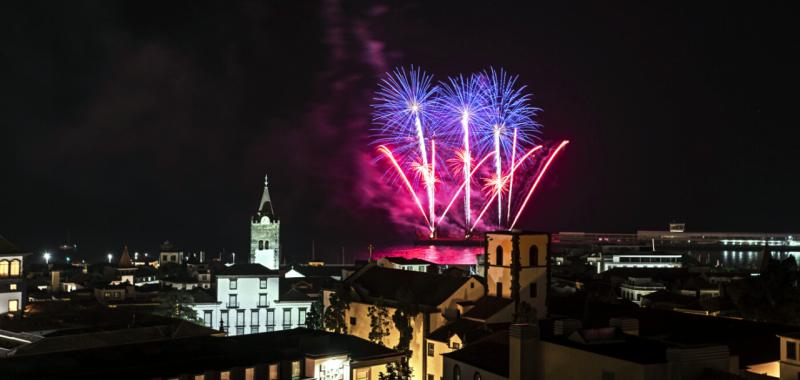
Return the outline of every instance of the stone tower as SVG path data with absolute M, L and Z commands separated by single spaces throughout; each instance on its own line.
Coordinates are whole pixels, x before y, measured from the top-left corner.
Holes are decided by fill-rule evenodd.
M 546 233 L 525 232 L 517 231 L 500 231 L 486 233 L 486 263 L 487 267 L 485 276 L 487 283 L 487 294 L 491 296 L 512 299 L 517 303 L 524 302 L 533 307 L 538 318 L 545 318 L 547 314 L 547 290 L 549 286 L 549 277 L 548 273 L 550 236 Z
M 279 234 L 280 224 L 272 206 L 268 188 L 268 180 L 265 175 L 264 184 L 264 188 L 258 211 L 253 217 L 251 221 L 251 229 L 250 262 L 262 264 L 268 268 L 276 270 L 279 268 L 280 255 L 279 250 Z

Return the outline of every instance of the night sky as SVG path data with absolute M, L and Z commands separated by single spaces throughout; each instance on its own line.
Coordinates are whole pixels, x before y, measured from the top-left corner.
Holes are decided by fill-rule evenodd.
M 281 218 L 283 250 L 290 260 L 307 256 L 313 238 L 320 252 L 363 246 L 368 242 L 409 242 L 414 232 L 394 225 L 384 209 L 364 200 L 363 189 L 373 171 L 369 166 L 370 101 L 380 75 L 398 65 L 420 65 L 440 79 L 493 66 L 506 68 L 530 87 L 546 140 L 571 139 L 524 215 L 520 227 L 538 230 L 632 232 L 638 229 L 663 229 L 672 220 L 685 221 L 689 230 L 798 231 L 800 185 L 796 118 L 800 37 L 794 11 L 769 2 L 676 5 L 669 2 L 574 6 L 552 2 L 522 6 L 507 1 L 392 3 L 330 1 L 218 2 L 206 6 L 194 1 L 146 2 L 3 2 L 0 6 L 0 113 L 2 165 L 0 180 L 0 234 L 36 253 L 72 237 L 84 258 L 95 259 L 126 244 L 137 250 L 154 250 L 166 238 L 189 250 L 248 252 L 250 215 L 257 209 L 264 174 L 269 172 L 273 202 Z

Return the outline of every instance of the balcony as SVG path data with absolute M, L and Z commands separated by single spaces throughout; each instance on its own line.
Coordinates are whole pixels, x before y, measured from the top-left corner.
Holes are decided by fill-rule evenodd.
M 262 308 L 266 308 L 270 307 L 270 303 L 267 301 L 268 302 L 264 303 L 259 302 L 257 306 L 257 307 Z
M 231 309 L 235 309 L 239 308 L 239 303 L 237 302 L 228 302 L 226 305 L 227 308 Z

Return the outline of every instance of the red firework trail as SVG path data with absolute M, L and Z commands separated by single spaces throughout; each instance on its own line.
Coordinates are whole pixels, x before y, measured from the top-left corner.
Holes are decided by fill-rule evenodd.
M 390 160 L 392 164 L 395 168 L 402 179 L 406 187 L 413 198 L 416 204 L 419 209 L 421 214 L 425 220 L 427 225 L 431 228 L 433 228 L 430 223 L 427 217 L 420 201 L 409 181 L 402 169 L 395 159 L 390 149 L 384 145 L 379 145 L 378 150 L 386 156 Z
M 509 175 L 505 176 L 501 182 L 497 187 L 499 191 L 495 191 L 492 196 L 487 202 L 474 223 L 470 228 L 470 232 L 475 228 L 493 201 L 498 195 L 501 189 L 505 186 L 505 182 L 509 180 L 509 179 L 524 161 L 531 155 L 543 147 L 539 145 L 530 150 L 524 155 L 519 159 L 515 165 L 510 171 Z
M 446 208 L 441 215 L 437 223 L 441 223 L 444 218 L 456 199 L 457 199 L 459 195 L 464 188 L 466 184 L 464 181 L 452 197 Z M 468 179 L 471 179 L 472 177 L 478 169 L 486 160 L 494 155 L 494 152 L 490 152 L 483 158 L 473 167 Z
M 563 140 L 553 153 L 548 159 L 540 172 L 532 186 L 517 213 L 514 220 L 508 228 L 512 230 L 517 221 L 536 188 L 541 179 L 556 156 L 569 142 L 568 140 Z

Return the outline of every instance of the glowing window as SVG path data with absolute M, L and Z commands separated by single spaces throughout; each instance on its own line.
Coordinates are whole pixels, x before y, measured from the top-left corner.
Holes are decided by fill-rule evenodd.
M 300 377 L 300 362 L 298 361 L 293 361 L 292 363 L 291 374 L 291 378 L 294 379 L 299 379 Z
M 13 299 L 8 301 L 8 312 L 17 312 L 19 309 L 19 300 L 15 299 Z
M 269 367 L 269 379 L 267 380 L 278 380 L 279 378 L 279 369 L 278 364 L 270 364 Z
M 0 277 L 5 277 L 9 276 L 9 262 L 5 260 L 1 260 L 3 261 L 0 261 Z

